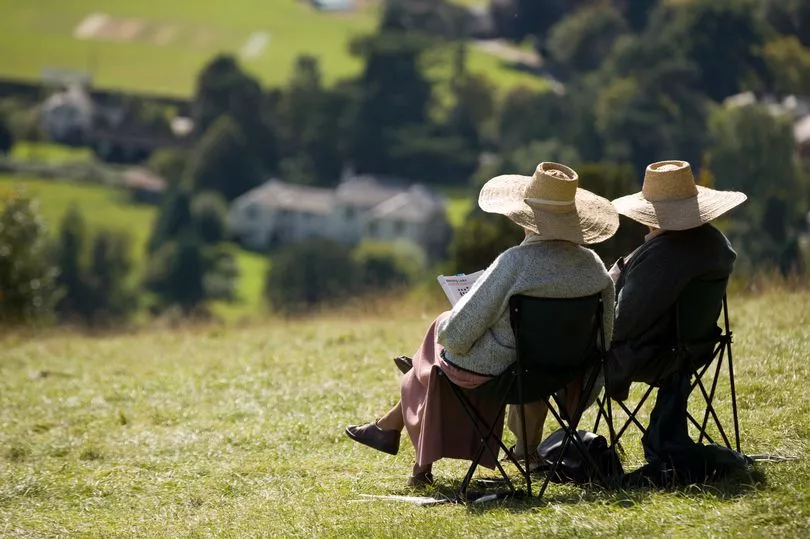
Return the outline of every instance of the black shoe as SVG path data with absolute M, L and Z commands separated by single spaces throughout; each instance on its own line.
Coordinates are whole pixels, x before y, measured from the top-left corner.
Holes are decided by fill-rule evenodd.
M 346 428 L 345 431 L 346 435 L 353 440 L 382 452 L 394 455 L 398 453 L 401 435 L 400 431 L 394 430 L 384 430 L 377 426 L 375 422 L 362 425 L 353 425 Z
M 393 360 L 399 370 L 404 374 L 405 374 L 411 370 L 413 366 L 412 359 L 406 356 L 400 356 L 393 359 Z
M 420 489 L 434 484 L 434 479 L 432 473 L 429 471 L 410 476 L 406 484 L 409 487 Z

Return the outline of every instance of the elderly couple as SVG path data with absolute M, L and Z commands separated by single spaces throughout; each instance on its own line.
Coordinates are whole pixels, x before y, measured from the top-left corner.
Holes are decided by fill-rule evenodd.
M 509 323 L 508 304 L 511 295 L 566 298 L 601 293 L 604 303 L 604 326 L 611 348 L 608 361 L 614 362 L 619 376 L 612 376 L 607 391 L 616 398 L 624 399 L 637 371 L 655 361 L 650 343 L 667 331 L 665 316 L 686 284 L 694 278 L 720 278 L 730 275 L 736 255 L 725 236 L 709 222 L 746 200 L 743 193 L 712 190 L 696 185 L 688 162 L 664 161 L 648 165 L 641 192 L 610 201 L 578 187 L 578 173 L 559 163 L 540 163 L 533 176 L 505 175 L 489 180 L 480 191 L 479 206 L 485 211 L 504 215 L 525 230 L 525 240 L 500 254 L 457 305 L 434 320 L 410 363 L 400 357 L 398 366 L 403 370 L 400 401 L 382 417 L 368 424 L 348 427 L 345 433 L 353 440 L 389 454 L 398 453 L 401 431 L 406 428 L 415 448 L 415 463 L 408 484 L 417 487 L 432 483 L 432 463 L 442 458 L 473 459 L 479 439 L 436 369 L 462 388 L 475 388 L 505 371 L 516 359 L 514 337 Z M 594 251 L 585 247 L 608 239 L 618 230 L 620 213 L 650 228 L 643 244 L 608 271 Z M 534 449 L 540 442 L 547 409 L 540 402 L 526 408 L 527 445 Z M 496 404 L 483 398 L 474 403 L 488 418 L 497 415 Z M 508 426 L 519 437 L 517 409 L 510 409 Z M 494 469 L 494 458 L 486 455 L 481 464 Z M 523 448 L 520 438 L 515 448 Z

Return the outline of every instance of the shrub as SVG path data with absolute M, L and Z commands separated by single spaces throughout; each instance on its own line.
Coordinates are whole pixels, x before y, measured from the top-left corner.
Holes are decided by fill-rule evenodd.
M 285 313 L 302 312 L 319 305 L 339 301 L 357 292 L 360 272 L 351 255 L 349 248 L 336 242 L 319 239 L 313 239 L 282 249 L 276 256 L 267 275 L 265 290 L 265 296 L 273 308 Z
M 391 243 L 367 241 L 358 245 L 352 252 L 352 258 L 357 265 L 360 273 L 360 280 L 364 288 L 369 289 L 387 288 L 405 285 L 412 283 L 425 265 L 425 255 L 416 245 L 402 243 Z
M 49 260 L 46 238 L 46 228 L 35 202 L 18 192 L 13 192 L 1 199 L 2 207 L 0 214 L 0 323 L 25 323 L 43 319 L 51 314 L 55 297 L 54 292 L 54 282 L 56 275 L 56 270 Z

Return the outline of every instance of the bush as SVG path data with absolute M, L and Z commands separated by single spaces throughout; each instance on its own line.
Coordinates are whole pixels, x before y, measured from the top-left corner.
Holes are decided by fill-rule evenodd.
M 457 229 L 450 247 L 449 263 L 451 272 L 458 272 L 471 273 L 485 268 L 494 261 L 501 252 L 521 242 L 524 236 L 523 230 L 504 216 L 486 213 L 479 209 L 476 205 L 467 215 L 464 226 Z
M 61 296 L 55 307 L 56 312 L 62 321 L 76 321 L 90 326 L 109 325 L 125 322 L 138 306 L 138 296 L 129 283 L 133 264 L 131 253 L 132 239 L 130 234 L 123 231 L 101 230 L 93 237 L 89 246 L 84 219 L 77 207 L 72 207 L 63 218 L 55 251 L 55 263 L 60 273 L 56 283 Z
M 425 265 L 425 255 L 419 248 L 414 245 L 402 243 L 401 244 L 367 241 L 358 245 L 352 252 L 352 257 L 360 272 L 360 278 L 364 288 L 369 289 L 391 288 L 406 285 L 413 282 Z
M 57 272 L 49 260 L 45 226 L 35 202 L 18 192 L 3 196 L 0 217 L 0 323 L 26 323 L 45 318 L 51 314 L 55 298 L 54 291 L 54 282 Z
M 8 121 L 3 114 L 0 114 L 0 155 L 4 154 L 9 155 L 14 144 L 14 136 Z
M 344 299 L 357 292 L 360 272 L 351 255 L 349 248 L 336 242 L 319 239 L 313 239 L 282 249 L 275 258 L 267 275 L 265 289 L 265 296 L 273 308 L 284 313 L 302 312 L 322 304 L 331 303 Z

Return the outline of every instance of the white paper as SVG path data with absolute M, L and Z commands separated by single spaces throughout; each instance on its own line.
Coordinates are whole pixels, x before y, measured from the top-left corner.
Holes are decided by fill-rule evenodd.
M 437 279 L 448 299 L 453 306 L 460 300 L 462 296 L 468 292 L 474 283 L 485 271 L 481 270 L 471 274 L 461 274 L 450 276 L 439 275 Z
M 404 502 L 421 506 L 424 505 L 429 505 L 449 502 L 450 498 L 437 498 L 425 496 L 415 496 L 393 495 L 379 495 L 361 494 L 359 495 L 367 499 L 361 500 L 353 500 L 356 501 L 371 501 L 371 499 L 375 499 Z

